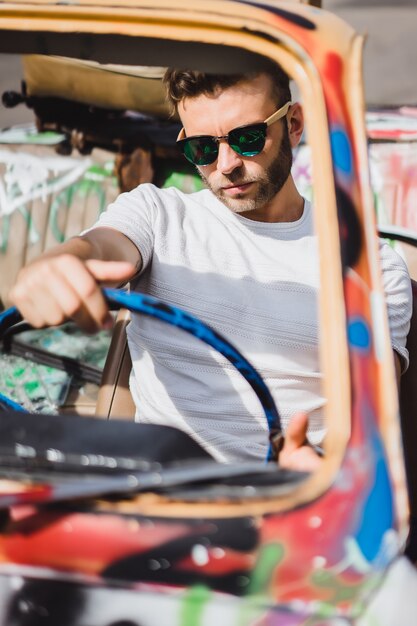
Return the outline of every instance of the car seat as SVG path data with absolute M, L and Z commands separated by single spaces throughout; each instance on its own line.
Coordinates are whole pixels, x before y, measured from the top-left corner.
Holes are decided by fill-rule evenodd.
M 103 372 L 100 388 L 98 394 L 95 415 L 107 419 L 123 419 L 134 420 L 135 410 L 135 406 L 129 388 L 129 379 L 132 366 L 130 355 L 127 343 L 126 330 L 128 324 L 130 320 L 130 314 L 126 309 L 121 309 L 117 316 L 107 357 Z

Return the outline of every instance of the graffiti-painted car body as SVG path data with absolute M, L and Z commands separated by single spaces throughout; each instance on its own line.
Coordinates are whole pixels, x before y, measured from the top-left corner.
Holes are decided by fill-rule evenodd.
M 325 456 L 321 469 L 282 493 L 250 485 L 235 498 L 230 490 L 210 493 L 209 485 L 195 493 L 148 491 L 128 500 L 94 499 L 38 507 L 18 505 L 5 509 L 0 539 L 4 623 L 22 624 L 31 619 L 46 623 L 91 624 L 130 623 L 144 626 L 204 624 L 268 625 L 339 624 L 358 618 L 401 551 L 407 527 L 406 491 L 400 444 L 397 395 L 386 319 L 378 258 L 373 201 L 369 183 L 360 68 L 362 41 L 351 28 L 329 13 L 297 3 L 232 1 L 194 2 L 190 1 L 136 0 L 125 2 L 58 4 L 40 1 L 30 5 L 20 1 L 0 5 L 0 50 L 81 57 L 103 62 L 128 63 L 136 56 L 145 65 L 192 64 L 205 71 L 234 71 L 258 67 L 264 56 L 281 64 L 298 85 L 304 104 L 315 185 L 315 225 L 320 247 L 320 317 L 323 334 L 320 351 L 325 384 L 327 432 Z M 12 484 L 4 476 L 3 495 L 27 490 Z

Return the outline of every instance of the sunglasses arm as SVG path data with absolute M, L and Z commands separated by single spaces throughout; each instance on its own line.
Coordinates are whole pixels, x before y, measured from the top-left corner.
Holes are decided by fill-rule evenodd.
M 291 101 L 289 101 L 285 104 L 269 117 L 265 120 L 266 125 L 268 126 L 272 124 L 282 118 L 287 114 L 289 109 L 292 104 Z

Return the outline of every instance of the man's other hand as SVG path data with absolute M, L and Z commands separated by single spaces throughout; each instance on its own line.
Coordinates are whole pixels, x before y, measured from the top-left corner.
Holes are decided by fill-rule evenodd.
M 279 455 L 279 466 L 289 469 L 310 472 L 317 470 L 323 460 L 307 442 L 308 415 L 303 412 L 294 414 L 286 431 L 284 445 Z

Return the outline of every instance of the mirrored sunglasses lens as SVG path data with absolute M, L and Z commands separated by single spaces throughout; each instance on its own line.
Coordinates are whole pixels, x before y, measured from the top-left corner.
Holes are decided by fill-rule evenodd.
M 218 153 L 218 147 L 215 140 L 208 137 L 206 138 L 191 138 L 183 143 L 183 149 L 185 157 L 195 165 L 207 165 L 212 163 L 217 159 Z
M 254 156 L 260 153 L 263 149 L 265 144 L 266 132 L 263 128 L 254 127 L 243 129 L 238 129 L 234 130 L 229 133 L 229 144 L 237 153 L 243 156 Z

